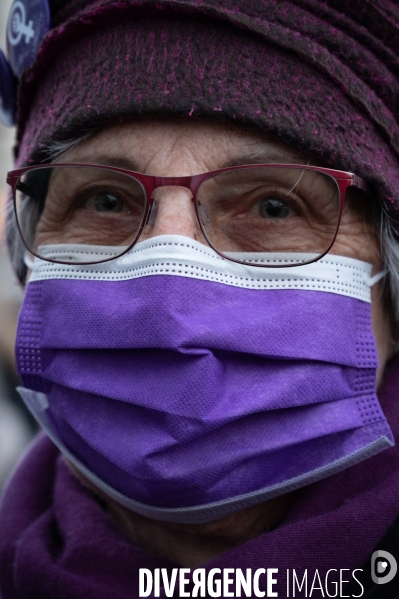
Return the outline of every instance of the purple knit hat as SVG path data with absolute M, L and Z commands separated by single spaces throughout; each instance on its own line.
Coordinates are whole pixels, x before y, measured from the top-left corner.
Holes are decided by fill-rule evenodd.
M 65 140 L 86 129 L 133 116 L 170 115 L 195 118 L 210 117 L 245 124 L 276 135 L 332 167 L 353 171 L 371 183 L 392 214 L 399 210 L 399 5 L 389 0 L 331 0 L 327 3 L 318 0 L 125 0 L 51 0 L 52 29 L 44 39 L 34 64 L 23 74 L 20 82 L 16 158 L 18 166 L 38 162 L 50 140 Z

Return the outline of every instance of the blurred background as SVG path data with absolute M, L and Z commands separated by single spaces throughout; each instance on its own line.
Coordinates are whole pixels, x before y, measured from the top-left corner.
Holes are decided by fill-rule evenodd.
M 5 243 L 5 232 L 4 228 L 5 210 L 8 193 L 6 181 L 6 172 L 13 168 L 12 157 L 12 149 L 15 129 L 7 129 L 0 122 L 0 491 L 24 448 L 32 437 L 36 430 L 34 423 L 27 413 L 14 388 L 20 383 L 15 372 L 14 351 L 15 332 L 19 308 L 22 300 L 22 291 L 14 276 L 8 261 Z M 8 13 L 13 0 L 0 0 L 0 46 L 4 53 L 6 49 L 6 29 Z

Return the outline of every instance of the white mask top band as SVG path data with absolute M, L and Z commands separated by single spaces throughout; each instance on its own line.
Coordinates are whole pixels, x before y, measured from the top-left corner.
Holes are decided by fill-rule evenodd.
M 31 260 L 29 256 L 25 255 L 25 263 L 32 272 L 29 282 L 54 279 L 66 279 L 104 281 L 125 281 L 148 276 L 164 275 L 186 277 L 214 282 L 237 287 L 256 290 L 279 289 L 299 289 L 334 293 L 370 302 L 370 288 L 383 278 L 386 272 L 382 271 L 371 277 L 372 265 L 352 258 L 330 254 L 315 262 L 290 268 L 262 268 L 244 265 L 222 258 L 211 248 L 187 237 L 175 235 L 163 235 L 146 240 L 137 244 L 126 254 L 114 260 L 97 264 L 83 265 L 56 264 L 39 259 Z M 84 262 L 110 256 L 121 249 L 112 247 L 62 244 L 41 247 L 40 251 L 43 256 L 59 259 Z M 279 254 L 275 253 L 243 254 L 234 253 L 234 258 L 274 264 L 306 261 L 313 257 L 308 254 Z

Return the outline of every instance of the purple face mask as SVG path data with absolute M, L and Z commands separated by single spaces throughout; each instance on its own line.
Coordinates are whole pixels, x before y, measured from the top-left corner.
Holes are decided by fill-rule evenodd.
M 67 266 L 35 260 L 19 322 L 17 341 L 17 360 L 24 387 L 19 391 L 38 420 L 60 449 L 92 482 L 122 504 L 148 517 L 179 522 L 207 522 L 311 483 L 354 464 L 393 444 L 391 433 L 375 395 L 376 353 L 370 314 L 371 265 L 332 254 L 313 264 L 287 269 L 264 269 L 244 266 L 220 258 L 210 248 L 183 236 L 160 236 L 141 243 L 119 260 L 93 266 Z M 47 246 L 48 256 L 79 257 L 80 246 Z M 106 248 L 84 246 L 85 252 L 107 252 Z M 272 262 L 281 258 L 275 254 L 264 257 Z

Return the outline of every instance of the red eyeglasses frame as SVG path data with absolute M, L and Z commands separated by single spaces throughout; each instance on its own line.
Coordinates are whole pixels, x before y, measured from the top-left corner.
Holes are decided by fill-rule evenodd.
M 128 252 L 136 243 L 140 237 L 146 224 L 149 222 L 154 201 L 152 195 L 155 190 L 161 187 L 173 186 L 184 187 L 191 191 L 197 221 L 208 244 L 221 257 L 237 263 L 248 264 L 242 261 L 227 257 L 215 248 L 208 238 L 198 210 L 198 203 L 196 197 L 198 189 L 203 182 L 219 174 L 227 172 L 247 169 L 270 168 L 286 168 L 302 170 L 309 170 L 323 173 L 335 180 L 339 190 L 339 212 L 336 230 L 332 240 L 326 251 L 315 258 L 300 264 L 309 264 L 320 259 L 329 252 L 335 241 L 339 230 L 342 215 L 346 192 L 349 187 L 355 187 L 370 194 L 370 188 L 367 182 L 353 173 L 323 167 L 295 164 L 253 164 L 228 167 L 191 176 L 171 177 L 162 177 L 149 175 L 117 167 L 100 164 L 76 163 L 57 163 L 55 164 L 35 165 L 18 169 L 8 172 L 7 177 L 7 182 L 13 190 L 13 202 L 18 230 L 25 247 L 36 257 L 41 258 L 28 247 L 25 241 L 18 218 L 16 199 L 17 185 L 20 178 L 30 171 L 41 169 L 69 167 L 80 168 L 100 168 L 129 176 L 140 182 L 146 193 L 146 204 L 141 225 L 133 242 L 118 256 L 107 258 L 96 263 L 102 263 L 117 259 Z M 299 265 L 278 265 L 252 264 L 257 267 L 276 268 L 287 268 Z M 74 262 L 70 261 L 64 263 L 72 265 L 85 265 L 94 264 L 91 262 Z M 63 263 L 62 261 L 46 258 L 47 261 L 55 263 Z

